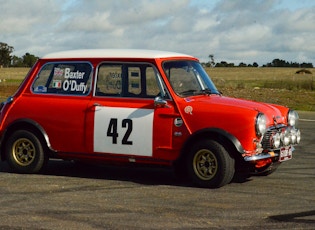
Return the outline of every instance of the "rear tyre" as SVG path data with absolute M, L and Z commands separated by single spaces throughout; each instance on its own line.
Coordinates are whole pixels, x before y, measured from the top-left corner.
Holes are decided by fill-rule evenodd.
M 28 131 L 24 130 L 17 130 L 7 139 L 5 151 L 7 161 L 9 165 L 15 172 L 20 173 L 36 173 L 40 171 L 46 163 L 48 159 L 44 152 L 42 144 L 38 138 L 32 133 Z
M 201 187 L 216 188 L 221 187 L 231 182 L 235 172 L 235 163 L 234 158 L 232 158 L 223 146 L 217 142 L 213 140 L 201 140 L 192 147 L 188 155 L 186 164 L 188 173 L 190 178 L 194 184 Z

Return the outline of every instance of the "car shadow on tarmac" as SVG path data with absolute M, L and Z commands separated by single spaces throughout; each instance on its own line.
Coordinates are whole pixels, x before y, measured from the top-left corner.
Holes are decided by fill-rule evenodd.
M 284 214 L 280 215 L 270 216 L 269 219 L 270 219 L 283 222 L 285 222 L 301 223 L 314 224 L 315 227 L 315 210 L 310 210 L 312 211 L 307 211 L 295 213 Z
M 177 177 L 171 167 L 148 166 L 138 165 L 105 165 L 80 162 L 58 160 L 52 159 L 54 160 L 50 160 L 44 170 L 38 174 L 42 175 L 57 176 L 61 176 L 79 178 L 112 180 L 123 181 L 128 181 L 140 184 L 149 185 L 168 185 L 188 187 L 195 187 L 186 179 Z M 0 172 L 11 173 L 12 171 L 9 167 L 6 162 L 0 162 Z M 233 179 L 232 183 L 244 183 L 251 180 L 243 177 L 239 178 Z

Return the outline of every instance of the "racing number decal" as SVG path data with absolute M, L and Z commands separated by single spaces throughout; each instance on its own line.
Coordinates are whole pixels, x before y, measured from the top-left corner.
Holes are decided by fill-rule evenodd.
M 107 136 L 112 137 L 112 142 L 113 144 L 117 144 L 117 138 L 119 135 L 117 131 L 117 126 L 118 120 L 115 118 L 111 118 L 110 121 L 107 132 Z M 126 133 L 124 135 L 122 140 L 122 144 L 125 145 L 132 145 L 132 141 L 129 141 L 128 139 L 132 131 L 132 120 L 130 119 L 123 119 L 122 122 L 122 127 L 125 128 L 127 127 Z
M 132 129 L 132 120 L 130 119 L 124 119 L 122 122 L 122 127 L 125 127 L 123 128 L 127 127 L 127 130 L 122 140 L 122 144 L 128 145 L 132 145 L 132 141 L 128 141 L 128 139 L 131 133 Z
M 144 156 L 152 156 L 153 119 L 154 110 L 148 109 L 122 108 L 95 106 L 94 123 L 94 152 L 98 152 L 118 154 L 124 154 Z

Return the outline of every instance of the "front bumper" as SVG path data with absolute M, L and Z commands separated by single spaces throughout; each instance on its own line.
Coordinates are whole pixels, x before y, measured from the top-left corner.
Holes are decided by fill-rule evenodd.
M 293 146 L 299 144 L 301 139 L 301 135 L 300 130 L 293 126 L 275 125 L 277 126 L 270 127 L 257 143 L 257 152 L 255 153 L 244 154 L 243 157 L 246 162 L 251 162 L 257 165 L 257 166 L 270 164 L 272 162 L 280 162 L 292 159 L 292 152 L 295 150 Z
M 247 162 L 253 162 L 261 160 L 263 160 L 271 158 L 278 159 L 279 161 L 283 161 L 288 160 L 292 158 L 292 152 L 296 149 L 292 146 L 290 146 L 286 148 L 283 148 L 283 151 L 280 150 L 274 151 L 265 152 L 249 156 L 245 156 L 244 159 Z
M 255 155 L 250 156 L 246 156 L 245 155 L 244 160 L 248 162 L 252 162 L 260 160 L 268 159 L 269 158 L 277 157 L 280 155 L 278 154 L 273 152 L 270 152 L 266 153 L 262 153 Z

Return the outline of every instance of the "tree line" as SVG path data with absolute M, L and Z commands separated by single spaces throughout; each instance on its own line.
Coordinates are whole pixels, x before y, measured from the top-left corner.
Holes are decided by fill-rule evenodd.
M 262 67 L 285 67 L 304 68 L 313 68 L 313 64 L 311 63 L 304 63 L 306 62 L 300 63 L 294 62 L 290 62 L 283 60 L 276 58 L 278 59 L 274 59 L 272 62 L 262 65 Z M 210 60 L 207 62 L 202 64 L 207 67 L 259 67 L 259 66 L 256 61 L 251 64 L 247 64 L 243 62 L 242 62 L 237 65 L 236 65 L 233 63 L 229 63 L 225 61 L 218 62 L 216 63 L 214 59 L 214 55 L 212 54 L 209 55 Z
M 0 67 L 32 67 L 39 58 L 39 57 L 29 53 L 25 53 L 22 57 L 18 57 L 14 55 L 11 55 L 14 50 L 14 48 L 5 43 L 0 42 Z M 284 67 L 307 68 L 313 68 L 313 63 L 305 63 L 289 62 L 284 60 L 278 59 L 274 59 L 272 62 L 262 65 L 262 67 Z M 214 59 L 214 55 L 210 53 L 209 58 L 211 59 L 207 62 L 202 64 L 207 67 L 259 67 L 256 61 L 251 64 L 247 64 L 242 62 L 237 65 L 223 61 L 216 63 Z
M 274 59 L 272 62 L 262 65 L 262 67 L 283 67 L 302 68 L 313 68 L 313 64 L 311 63 L 304 63 L 306 62 L 301 63 L 293 62 L 289 62 L 284 60 L 278 59 Z M 204 66 L 209 67 L 259 67 L 259 66 L 256 61 L 251 64 L 247 64 L 243 62 L 242 62 L 237 65 L 236 65 L 233 63 L 229 63 L 225 61 L 220 61 L 222 62 L 215 63 L 212 66 L 208 61 L 207 63 L 203 63 Z
M 14 50 L 14 48 L 5 43 L 1 42 L 0 43 L 0 67 L 32 67 L 39 58 L 39 57 L 29 53 L 25 53 L 22 57 L 17 57 L 19 56 L 12 55 L 12 53 Z

